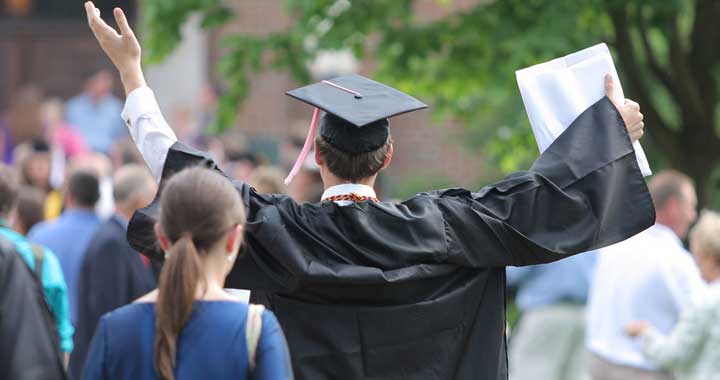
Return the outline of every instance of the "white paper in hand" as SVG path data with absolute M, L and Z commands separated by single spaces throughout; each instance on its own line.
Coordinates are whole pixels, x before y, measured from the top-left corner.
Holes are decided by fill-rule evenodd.
M 516 76 L 521 94 L 540 152 L 544 151 L 583 111 L 605 96 L 604 77 L 608 72 L 612 75 L 614 82 L 614 94 L 610 97 L 618 102 L 624 101 L 624 94 L 610 53 L 606 45 L 602 43 L 569 55 L 517 71 Z M 639 166 L 644 177 L 650 175 L 651 171 L 642 147 L 637 140 L 633 145 Z

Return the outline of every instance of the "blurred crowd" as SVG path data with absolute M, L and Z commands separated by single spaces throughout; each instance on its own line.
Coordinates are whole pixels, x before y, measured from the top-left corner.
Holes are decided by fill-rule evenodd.
M 507 283 L 515 290 L 517 304 L 522 316 L 510 335 L 509 345 L 510 379 L 605 380 L 707 380 L 720 379 L 720 299 L 720 214 L 709 210 L 703 211 L 697 223 L 697 200 L 693 181 L 681 172 L 666 170 L 655 174 L 647 184 L 656 209 L 656 224 L 632 238 L 612 246 L 546 265 L 507 269 Z M 689 239 L 689 252 L 684 242 Z
M 507 279 L 521 313 L 520 321 L 509 333 L 510 379 L 603 380 L 638 379 L 716 379 L 720 369 L 720 215 L 706 210 L 695 224 L 697 203 L 693 181 L 682 173 L 664 170 L 654 175 L 648 185 L 656 208 L 657 222 L 653 227 L 620 244 L 542 266 L 507 268 Z M 0 236 L 11 242 L 41 283 L 70 375 L 77 377 L 85 361 L 89 345 L 101 315 L 130 302 L 158 286 L 159 267 L 129 247 L 125 232 L 135 210 L 151 203 L 158 188 L 121 119 L 123 103 L 113 95 L 113 76 L 104 70 L 89 77 L 82 92 L 68 100 L 44 97 L 41 90 L 30 85 L 18 91 L 8 109 L 0 115 L 0 154 L 5 165 L 0 166 Z M 278 143 L 279 157 L 269 158 L 252 150 L 251 140 L 238 128 L 216 136 L 205 133 L 213 121 L 218 91 L 209 85 L 200 95 L 201 112 L 178 110 L 170 121 L 179 139 L 209 152 L 230 176 L 249 183 L 262 193 L 287 193 L 299 203 L 319 201 L 324 187 L 311 154 L 289 189 L 282 180 L 304 143 L 303 128 Z M 689 252 L 682 242 L 689 237 Z
M 130 248 L 126 238 L 127 225 L 135 210 L 153 201 L 157 186 L 120 116 L 124 103 L 113 94 L 114 80 L 109 71 L 99 71 L 90 76 L 78 95 L 66 100 L 44 96 L 42 89 L 31 85 L 20 89 L 0 118 L 0 235 L 12 243 L 40 281 L 60 340 L 60 345 L 71 376 L 78 377 L 99 319 L 103 314 L 132 301 L 157 286 L 159 267 Z M 239 129 L 229 130 L 218 136 L 206 132 L 213 121 L 218 91 L 209 85 L 199 94 L 201 110 L 195 113 L 180 108 L 171 122 L 179 139 L 209 152 L 227 174 L 253 185 L 258 191 L 266 193 L 287 193 L 300 203 L 319 201 L 323 190 L 320 174 L 313 160 L 307 160 L 289 189 L 282 180 L 305 140 L 301 130 L 278 143 L 278 157 L 270 158 L 253 151 L 248 137 Z

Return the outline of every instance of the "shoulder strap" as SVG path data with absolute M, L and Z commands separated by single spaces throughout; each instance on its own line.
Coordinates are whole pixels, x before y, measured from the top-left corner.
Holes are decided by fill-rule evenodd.
M 31 248 L 33 253 L 34 258 L 35 270 L 35 275 L 42 285 L 42 278 L 44 255 L 44 249 L 42 246 L 35 244 L 31 244 Z
M 256 352 L 258 344 L 262 331 L 262 315 L 264 311 L 264 305 L 249 304 L 248 314 L 246 322 L 246 340 L 248 355 L 248 360 L 250 371 L 253 372 L 255 367 Z

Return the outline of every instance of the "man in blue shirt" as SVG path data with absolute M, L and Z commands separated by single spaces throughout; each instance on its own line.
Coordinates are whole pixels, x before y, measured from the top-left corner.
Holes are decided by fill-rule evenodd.
M 70 99 L 66 105 L 66 121 L 74 126 L 82 136 L 89 147 L 94 151 L 102 153 L 108 153 L 113 143 L 119 136 L 127 134 L 124 124 L 120 116 L 122 109 L 122 102 L 112 95 L 113 77 L 109 72 L 104 70 L 98 72 L 88 79 L 84 92 Z
M 521 320 L 511 337 L 509 344 L 509 375 L 512 380 L 540 379 L 569 380 L 583 379 L 586 375 L 586 355 L 584 343 L 585 327 L 585 309 L 597 252 L 590 252 L 548 264 L 523 267 L 507 267 L 506 274 L 507 284 L 517 289 L 516 303 L 522 314 Z
M 77 321 L 77 298 L 78 290 L 77 286 L 79 270 L 90 239 L 100 223 L 100 219 L 94 214 L 94 208 L 99 198 L 99 189 L 98 178 L 94 173 L 87 171 L 76 171 L 69 178 L 66 184 L 65 203 L 65 210 L 58 219 L 37 224 L 28 232 L 28 239 L 32 242 L 48 247 L 56 254 L 60 262 L 64 276 L 67 281 L 71 320 L 74 326 Z

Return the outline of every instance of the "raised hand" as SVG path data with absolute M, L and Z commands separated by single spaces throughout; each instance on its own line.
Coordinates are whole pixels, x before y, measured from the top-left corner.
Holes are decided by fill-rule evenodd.
M 85 3 L 85 8 L 89 26 L 101 47 L 113 63 L 120 73 L 126 93 L 128 93 L 137 88 L 145 85 L 141 67 L 141 48 L 123 12 L 120 8 L 115 8 L 113 12 L 116 21 L 120 29 L 121 34 L 107 24 L 100 16 L 100 10 L 96 8 L 92 2 L 90 1 Z
M 614 95 L 614 82 L 611 75 L 607 74 L 605 77 L 605 86 L 606 94 L 615 105 L 622 117 L 632 142 L 636 141 L 642 137 L 644 133 L 644 128 L 643 115 L 640 111 L 640 107 L 638 103 L 628 99 L 624 99 L 622 103 L 616 101 Z

